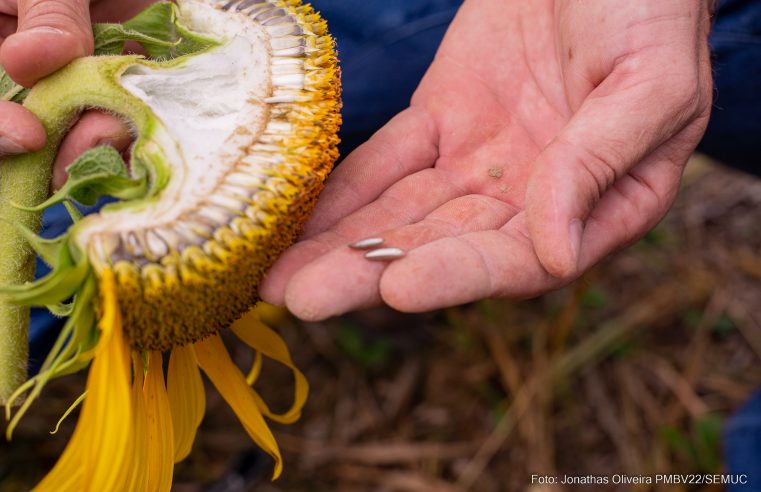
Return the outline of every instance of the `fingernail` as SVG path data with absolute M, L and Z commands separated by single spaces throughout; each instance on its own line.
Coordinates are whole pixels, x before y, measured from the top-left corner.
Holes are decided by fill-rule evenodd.
M 372 261 L 391 261 L 399 259 L 405 256 L 405 252 L 398 248 L 384 248 L 371 251 L 365 254 L 365 258 Z
M 25 153 L 30 151 L 17 142 L 9 138 L 0 135 L 0 155 L 7 155 L 20 154 Z
M 384 243 L 384 239 L 375 237 L 374 238 L 370 238 L 358 241 L 354 243 L 349 245 L 350 248 L 360 250 L 364 250 L 380 246 Z
M 574 219 L 570 222 L 569 229 L 570 244 L 573 256 L 574 261 L 578 264 L 583 232 L 583 222 L 578 219 Z

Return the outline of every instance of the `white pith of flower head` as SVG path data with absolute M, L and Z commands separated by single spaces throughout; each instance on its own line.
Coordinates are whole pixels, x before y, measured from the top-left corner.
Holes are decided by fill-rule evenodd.
M 157 200 L 143 207 L 112 210 L 87 218 L 77 233 L 77 242 L 83 250 L 89 245 L 97 250 L 101 258 L 109 257 L 119 237 L 135 251 L 151 249 L 155 255 L 167 254 L 167 246 L 180 236 L 180 241 L 200 240 L 192 225 L 177 224 L 178 218 L 189 213 L 201 214 L 204 222 L 226 222 L 231 214 L 245 207 L 229 179 L 235 168 L 246 156 L 268 124 L 274 83 L 303 84 L 303 63 L 274 56 L 270 32 L 243 13 L 222 11 L 205 1 L 186 0 L 179 2 L 181 23 L 198 33 L 220 41 L 222 45 L 186 59 L 172 67 L 161 68 L 140 64 L 133 65 L 123 73 L 119 82 L 125 89 L 148 105 L 161 124 L 145 150 L 162 156 L 171 169 L 171 180 Z M 240 189 L 241 195 L 250 194 L 250 190 Z M 229 195 L 216 193 L 222 187 Z

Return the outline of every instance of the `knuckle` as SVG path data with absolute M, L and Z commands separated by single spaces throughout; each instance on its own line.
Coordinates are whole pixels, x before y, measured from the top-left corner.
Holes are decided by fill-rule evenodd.
M 569 154 L 575 156 L 575 160 L 586 179 L 587 186 L 595 195 L 590 197 L 593 203 L 599 200 L 605 192 L 618 180 L 619 176 L 617 169 L 623 169 L 626 165 L 626 158 L 620 149 L 624 147 L 613 140 L 604 143 L 598 142 L 594 145 L 583 145 L 575 144 L 563 139 L 560 144 L 568 148 Z
M 70 31 L 72 27 L 80 29 L 89 25 L 89 13 L 88 6 L 78 1 L 44 0 L 34 0 L 25 2 L 24 7 L 19 10 L 24 13 L 21 20 L 22 28 L 27 28 L 33 26 L 41 25 L 59 28 L 65 31 Z

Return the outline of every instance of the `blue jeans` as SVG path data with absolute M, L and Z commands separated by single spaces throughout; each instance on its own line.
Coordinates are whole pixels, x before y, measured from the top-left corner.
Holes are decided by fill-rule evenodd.
M 430 63 L 443 36 L 463 0 L 312 0 L 313 4 L 329 22 L 331 31 L 337 38 L 344 76 L 344 118 L 342 154 L 348 153 L 409 104 L 411 96 Z M 723 0 L 711 39 L 716 79 L 716 103 L 713 116 L 699 149 L 727 163 L 761 174 L 761 80 L 761 0 Z M 725 445 L 730 473 L 747 473 L 751 483 L 730 490 L 761 491 L 761 393 L 732 419 L 727 427 Z M 33 372 L 49 349 L 61 323 L 42 310 L 33 310 L 30 348 Z M 70 225 L 64 211 L 58 207 L 45 214 L 44 236 L 52 237 L 62 232 Z M 47 270 L 40 264 L 39 273 L 44 274 Z
M 721 0 L 711 39 L 711 43 L 715 81 L 715 98 L 711 119 L 699 149 L 725 163 L 754 174 L 761 175 L 761 100 L 758 96 L 761 91 L 761 3 L 753 0 Z

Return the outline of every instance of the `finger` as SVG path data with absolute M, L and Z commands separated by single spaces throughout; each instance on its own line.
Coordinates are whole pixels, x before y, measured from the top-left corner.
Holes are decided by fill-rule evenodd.
M 485 231 L 431 242 L 408 252 L 406 257 L 390 264 L 383 273 L 380 282 L 380 293 L 383 301 L 397 310 L 408 312 L 421 312 L 465 303 L 489 297 L 527 298 L 558 288 L 576 277 L 560 279 L 549 274 L 535 253 L 534 242 L 529 234 L 526 213 L 520 213 L 498 231 Z M 680 132 L 673 141 L 663 145 L 616 183 L 602 199 L 587 220 L 581 252 L 579 272 L 587 270 L 612 252 L 640 238 L 662 218 L 674 200 L 681 174 L 680 160 L 685 152 L 683 143 L 695 137 L 689 133 L 700 133 L 700 127 L 691 127 Z
M 452 306 L 490 297 L 529 297 L 562 285 L 563 281 L 548 275 L 534 252 L 525 221 L 525 213 L 521 212 L 501 229 L 467 233 L 456 237 L 447 237 L 424 245 L 409 252 L 406 257 L 390 264 L 382 275 L 380 282 L 380 291 L 383 301 L 395 309 L 406 312 L 421 312 L 444 307 Z
M 528 186 L 526 204 L 529 226 L 538 256 L 547 271 L 560 278 L 574 278 L 579 267 L 579 258 L 585 221 L 595 205 L 611 186 L 651 152 L 684 128 L 707 105 L 703 99 L 705 92 L 698 92 L 693 72 L 685 76 L 683 68 L 677 67 L 672 74 L 666 71 L 656 76 L 633 69 L 643 62 L 636 58 L 631 64 L 623 64 L 604 82 L 590 95 L 564 129 L 538 156 Z M 649 65 L 673 67 L 678 64 L 668 60 L 658 63 L 656 58 Z
M 18 0 L 18 32 L 8 37 L 0 48 L 0 63 L 14 80 L 23 86 L 30 87 L 39 79 L 57 70 L 76 58 L 93 54 L 93 41 L 88 0 Z
M 149 6 L 157 1 L 155 0 L 131 0 L 129 1 L 103 1 L 91 2 L 91 15 L 94 22 L 105 23 L 120 23 L 132 18 Z
M 298 243 L 284 253 L 270 270 L 260 288 L 260 293 L 265 300 L 272 304 L 282 305 L 285 299 L 286 286 L 295 272 L 311 261 L 333 249 L 338 248 L 377 232 L 417 222 L 444 203 L 461 195 L 461 191 L 451 183 L 443 173 L 435 169 L 426 169 L 403 179 L 391 187 L 374 202 L 343 219 L 328 231 L 304 240 Z
M 389 263 L 373 262 L 366 259 L 363 252 L 353 250 L 344 246 L 331 251 L 296 273 L 289 284 L 285 296 L 287 307 L 299 318 L 310 321 L 320 320 L 351 311 L 381 304 L 380 280 Z M 376 234 L 385 240 L 384 245 L 409 250 L 445 237 L 455 237 L 472 231 L 498 229 L 513 217 L 517 210 L 501 201 L 488 197 L 476 195 L 469 195 L 449 201 L 431 213 L 420 222 Z M 441 289 L 449 289 L 449 285 L 435 284 L 426 286 L 429 292 Z
M 326 230 L 341 219 L 371 202 L 393 184 L 405 177 L 423 169 L 433 166 L 437 157 L 437 136 L 433 125 L 426 113 L 419 108 L 409 108 L 395 117 L 364 144 L 351 153 L 333 172 L 304 232 L 304 237 L 309 237 Z
M 0 0 L 0 13 L 11 16 L 17 16 L 18 12 L 18 0 Z
M 16 32 L 17 28 L 17 20 L 15 16 L 0 14 L 0 45 L 4 40 L 4 39 Z
M 702 136 L 703 126 L 707 120 L 707 115 L 703 121 L 699 121 L 681 132 L 671 141 L 658 148 L 654 153 L 632 169 L 629 174 L 616 182 L 600 201 L 588 218 L 586 222 L 580 259 L 580 270 L 586 270 L 611 253 L 626 246 L 639 239 L 659 222 L 670 208 L 676 196 L 683 169 L 682 163 L 689 157 L 689 145 L 685 143 Z
M 28 110 L 20 105 L 0 100 L 0 156 L 40 150 L 46 143 L 46 134 L 44 128 L 37 118 Z
M 133 137 L 128 127 L 121 121 L 113 116 L 97 111 L 92 110 L 84 113 L 63 141 L 59 149 L 54 165 L 52 186 L 54 190 L 59 189 L 65 182 L 68 176 L 65 170 L 74 160 L 87 150 L 100 145 L 110 145 L 120 152 L 124 152 L 130 145 Z

